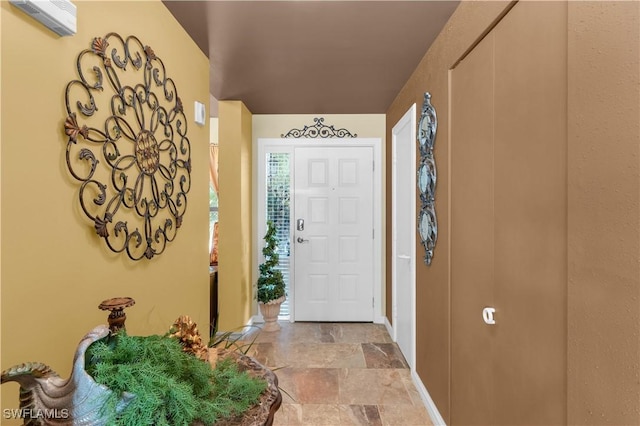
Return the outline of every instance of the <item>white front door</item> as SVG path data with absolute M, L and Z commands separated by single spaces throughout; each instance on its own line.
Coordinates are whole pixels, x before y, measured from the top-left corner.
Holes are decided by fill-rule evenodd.
M 295 209 L 293 217 L 295 258 L 295 297 L 294 304 L 296 321 L 374 321 L 373 300 L 374 241 L 373 228 L 373 147 L 296 147 L 295 152 L 294 189 Z
M 416 108 L 415 103 L 392 129 L 392 227 L 392 287 L 393 313 L 392 317 L 394 334 L 394 338 L 411 368 L 414 368 L 415 340 L 415 273 L 416 251 L 416 126 Z

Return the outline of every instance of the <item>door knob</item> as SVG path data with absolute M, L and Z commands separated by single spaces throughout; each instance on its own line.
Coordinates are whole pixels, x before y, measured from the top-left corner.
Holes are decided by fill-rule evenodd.
M 483 319 L 486 324 L 490 325 L 494 325 L 495 323 L 494 315 L 495 311 L 495 308 L 491 307 L 485 307 L 482 312 Z
M 296 241 L 299 243 L 303 243 L 308 242 L 310 241 L 308 239 L 304 239 L 300 237 L 297 237 Z

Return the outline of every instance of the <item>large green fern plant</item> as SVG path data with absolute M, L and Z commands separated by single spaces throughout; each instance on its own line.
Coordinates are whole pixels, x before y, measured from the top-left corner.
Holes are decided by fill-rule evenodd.
M 280 298 L 286 295 L 284 278 L 281 272 L 276 269 L 279 262 L 279 256 L 277 252 L 277 247 L 276 228 L 271 220 L 267 224 L 267 231 L 264 237 L 265 245 L 262 251 L 265 261 L 259 265 L 259 271 L 260 275 L 257 281 L 257 299 L 259 302 L 266 303 Z

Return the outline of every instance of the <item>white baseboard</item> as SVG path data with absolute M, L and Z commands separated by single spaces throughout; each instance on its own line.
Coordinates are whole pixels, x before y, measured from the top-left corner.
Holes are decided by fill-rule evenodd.
M 419 376 L 417 374 L 415 370 L 411 370 L 411 375 L 413 382 L 417 389 L 434 426 L 447 426 L 443 418 L 439 412 L 434 402 L 430 396 L 427 390 Z
M 239 339 L 254 330 L 257 327 L 253 324 L 260 323 L 264 323 L 262 316 L 256 315 L 257 316 L 252 316 L 249 320 L 241 330 L 232 332 L 229 336 L 230 339 Z M 223 331 L 218 331 L 216 336 L 221 336 L 226 333 Z
M 392 339 L 394 339 L 394 330 L 387 317 L 385 316 L 383 322 L 385 326 L 387 331 Z
M 244 327 L 243 326 L 242 333 L 243 335 L 253 330 L 254 326 L 253 326 L 255 322 L 256 322 L 254 317 L 252 316 Z

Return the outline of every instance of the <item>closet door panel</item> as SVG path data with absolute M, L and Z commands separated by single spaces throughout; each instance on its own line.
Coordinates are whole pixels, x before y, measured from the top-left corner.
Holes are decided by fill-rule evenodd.
M 566 215 L 566 120 L 566 45 L 566 4 L 559 2 L 519 2 L 504 18 L 495 29 L 495 194 L 495 287 L 497 314 L 500 336 L 495 345 L 495 398 L 500 404 L 496 411 L 494 424 L 511 425 L 521 424 L 534 425 L 563 424 L 566 420 L 566 236 L 567 232 Z
M 451 421 L 453 425 L 493 424 L 493 341 L 495 330 L 482 321 L 482 309 L 493 303 L 493 124 L 493 36 L 489 35 L 452 71 L 451 116 L 452 123 L 451 206 L 452 222 L 451 239 L 452 261 L 451 274 Z

